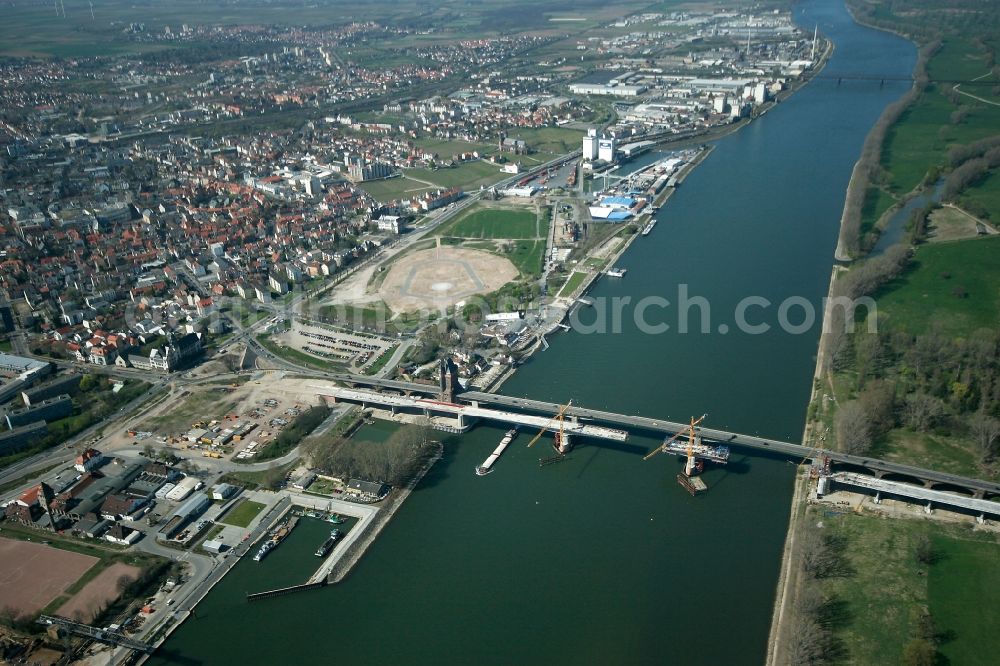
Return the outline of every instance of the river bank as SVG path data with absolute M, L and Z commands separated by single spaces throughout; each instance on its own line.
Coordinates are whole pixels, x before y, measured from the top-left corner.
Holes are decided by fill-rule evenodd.
M 808 465 L 800 465 L 799 474 L 791 501 L 789 526 L 784 549 L 769 640 L 767 664 L 772 666 L 776 664 L 786 639 L 789 608 L 794 606 L 798 591 L 798 580 L 793 561 L 795 551 L 794 546 L 799 533 L 809 490 Z M 817 347 L 816 360 L 802 439 L 803 445 L 821 447 L 826 444 L 830 433 L 821 416 L 825 405 L 826 395 L 833 396 L 832 379 L 827 372 L 832 362 L 831 338 L 830 327 L 832 320 L 831 314 L 838 276 L 847 269 L 843 265 L 835 263 L 831 270 L 825 305 L 821 321 L 821 332 Z M 844 227 L 848 222 L 846 209 L 853 189 L 857 187 L 859 160 L 852 171 L 845 198 L 835 258 L 838 262 L 850 260 L 842 246 Z M 844 5 L 852 20 L 858 25 L 892 34 L 912 43 L 906 36 L 858 21 L 848 2 Z

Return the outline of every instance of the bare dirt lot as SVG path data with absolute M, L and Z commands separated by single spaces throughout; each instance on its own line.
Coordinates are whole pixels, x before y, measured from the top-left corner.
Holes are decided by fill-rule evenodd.
M 213 429 L 234 428 L 241 424 L 254 423 L 258 426 L 239 441 L 234 440 L 218 451 L 220 457 L 227 458 L 243 450 L 253 442 L 263 445 L 271 440 L 284 426 L 270 423 L 277 418 L 290 423 L 298 413 L 320 402 L 308 380 L 284 377 L 282 373 L 268 373 L 234 388 L 224 380 L 191 384 L 177 388 L 172 397 L 164 400 L 135 423 L 109 433 L 97 444 L 100 450 L 109 452 L 134 446 L 137 451 L 148 444 L 155 449 L 166 449 L 182 458 L 202 459 L 210 450 L 202 443 L 189 442 L 183 437 L 199 422 L 206 426 L 211 421 L 217 421 Z M 128 434 L 130 429 L 143 433 L 142 438 Z
M 61 616 L 85 623 L 89 623 L 111 602 L 119 596 L 118 580 L 124 576 L 134 581 L 141 572 L 139 568 L 121 563 L 115 563 L 100 573 L 68 601 L 55 612 Z
M 490 293 L 518 277 L 518 271 L 509 260 L 482 251 L 442 246 L 437 248 L 415 252 L 402 258 L 393 265 L 380 289 L 380 295 L 391 310 L 398 312 L 409 312 L 424 309 L 438 310 L 446 308 L 472 295 Z
M 0 608 L 13 608 L 22 614 L 31 614 L 42 609 L 98 562 L 98 558 L 71 552 L 36 543 L 0 538 Z

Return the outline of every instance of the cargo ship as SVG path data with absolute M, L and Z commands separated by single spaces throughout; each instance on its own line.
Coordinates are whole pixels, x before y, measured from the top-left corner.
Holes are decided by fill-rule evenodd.
M 288 536 L 297 524 L 299 519 L 297 516 L 292 516 L 280 524 L 270 533 L 253 558 L 254 562 L 260 562 L 276 547 Z
M 641 233 L 641 235 L 646 236 L 651 232 L 654 227 L 656 223 L 655 217 L 649 221 L 649 222 L 644 228 Z
M 476 475 L 483 476 L 493 471 L 492 467 L 506 448 L 517 436 L 517 428 L 512 428 L 506 432 L 504 436 L 495 450 L 483 463 L 475 468 Z

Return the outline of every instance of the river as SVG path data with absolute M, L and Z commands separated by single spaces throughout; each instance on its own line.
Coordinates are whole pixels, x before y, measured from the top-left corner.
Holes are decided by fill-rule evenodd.
M 523 433 L 488 477 L 476 477 L 472 470 L 494 447 L 502 431 L 481 427 L 455 441 L 343 584 L 247 605 L 245 591 L 270 588 L 272 575 L 246 560 L 224 579 L 166 644 L 152 663 L 209 664 L 320 662 L 404 664 L 755 664 L 763 662 L 787 522 L 794 469 L 787 461 L 735 452 L 728 468 L 707 471 L 708 494 L 692 499 L 674 480 L 681 465 L 665 455 L 643 463 L 641 456 L 657 442 L 634 436 L 623 446 L 583 440 L 565 462 L 540 468 L 536 459 L 550 454 L 547 437 L 532 449 L 524 448 L 532 433 Z M 794 441 L 801 437 L 820 327 L 818 321 L 803 334 L 778 331 L 777 303 L 801 296 L 820 313 L 819 300 L 826 292 L 846 185 L 866 133 L 884 107 L 907 89 L 905 81 L 836 81 L 836 75 L 908 76 L 915 62 L 915 48 L 898 37 L 857 26 L 837 0 L 808 0 L 794 6 L 800 24 L 810 32 L 815 23 L 838 47 L 823 75 L 747 127 L 723 139 L 662 209 L 655 231 L 635 243 L 618 264 L 630 269 L 623 280 L 602 279 L 590 295 L 597 298 L 659 296 L 675 303 L 681 282 L 711 304 L 711 332 L 678 333 L 676 309 L 652 307 L 650 321 L 672 324 L 665 334 L 639 332 L 626 306 L 621 333 L 560 333 L 503 387 L 502 393 L 682 420 L 708 412 L 706 425 Z M 735 306 L 746 296 L 766 297 L 773 305 L 748 309 L 747 320 L 773 326 L 767 334 L 753 335 L 736 331 Z M 788 315 L 795 324 L 802 320 L 801 306 Z M 581 311 L 586 324 L 594 311 Z

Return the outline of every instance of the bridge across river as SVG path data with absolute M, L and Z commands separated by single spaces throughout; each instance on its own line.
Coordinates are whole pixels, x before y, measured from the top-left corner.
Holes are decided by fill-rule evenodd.
M 981 499 L 1000 498 L 1000 483 L 991 482 L 870 457 L 860 456 L 752 435 L 731 432 L 712 428 L 699 427 L 695 430 L 705 439 L 736 447 L 776 453 L 794 459 L 822 459 L 827 457 L 844 471 L 863 470 L 878 478 L 914 482 L 928 489 L 953 490 Z M 674 434 L 687 428 L 689 424 L 641 416 L 623 414 L 572 405 L 564 413 L 582 423 L 587 421 L 660 434 Z M 474 391 L 465 391 L 455 396 L 455 401 L 476 406 L 487 405 L 504 408 L 509 411 L 534 412 L 551 417 L 563 407 L 555 403 Z M 403 392 L 409 394 L 437 394 L 440 389 L 436 385 L 377 379 L 361 375 L 336 375 L 337 380 L 359 386 L 366 386 Z

